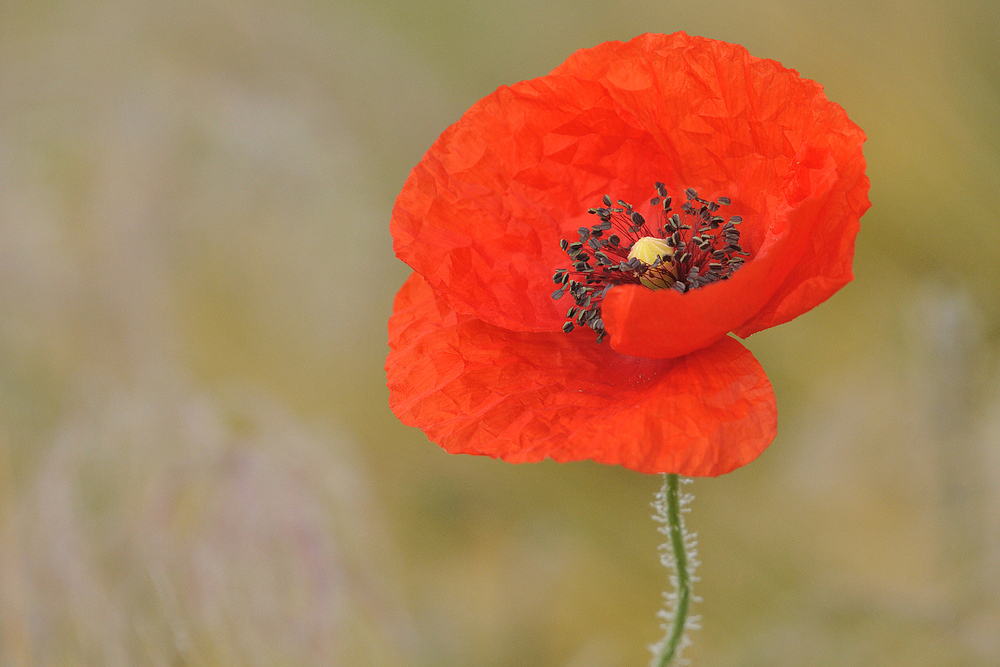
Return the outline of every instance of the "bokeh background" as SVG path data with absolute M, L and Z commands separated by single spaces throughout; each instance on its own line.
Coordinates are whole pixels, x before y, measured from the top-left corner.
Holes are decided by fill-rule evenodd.
M 695 665 L 1000 665 L 1000 106 L 1000 3 L 970 0 L 612 2 L 444 0 L 231 1 L 0 1 L 0 665 L 622 666 L 647 664 L 665 582 L 649 505 L 660 479 L 593 463 L 520 465 L 446 454 L 390 414 L 382 369 L 392 296 L 409 272 L 392 254 L 388 225 L 393 200 L 410 170 L 439 133 L 496 86 L 545 74 L 576 49 L 649 31 L 690 33 L 736 42 L 812 77 L 866 130 L 872 207 L 861 223 L 854 282 L 812 313 L 748 340 L 774 383 L 780 410 L 779 437 L 757 462 L 722 478 L 696 481 L 689 527 L 700 535 L 702 622 L 688 655 Z

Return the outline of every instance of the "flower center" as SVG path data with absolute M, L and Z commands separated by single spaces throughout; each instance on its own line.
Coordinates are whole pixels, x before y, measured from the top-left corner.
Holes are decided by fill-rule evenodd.
M 651 289 L 673 289 L 682 293 L 727 278 L 741 266 L 749 255 L 740 247 L 738 225 L 743 219 L 736 214 L 727 220 L 715 214 L 722 205 L 730 205 L 730 199 L 722 196 L 716 201 L 705 200 L 689 187 L 685 192 L 687 201 L 681 206 L 681 213 L 671 213 L 671 199 L 663 183 L 655 183 L 658 196 L 650 200 L 650 205 L 658 209 L 659 224 L 651 228 L 643 217 L 629 204 L 619 199 L 613 207 L 610 196 L 604 195 L 602 207 L 589 209 L 588 213 L 599 216 L 600 222 L 592 227 L 579 227 L 579 241 L 561 240 L 560 245 L 572 263 L 571 269 L 557 269 L 552 280 L 559 286 L 551 295 L 558 300 L 568 291 L 575 303 L 567 312 L 563 331 L 570 332 L 577 326 L 587 326 L 597 333 L 597 343 L 601 342 L 606 334 L 601 316 L 601 302 L 611 287 L 620 284 L 639 284 Z
M 645 236 L 634 242 L 627 256 L 629 260 L 634 258 L 639 260 L 646 269 L 644 273 L 640 275 L 640 283 L 651 289 L 661 289 L 668 288 L 676 282 L 675 266 L 672 260 L 674 249 L 668 244 L 666 239 L 649 236 Z

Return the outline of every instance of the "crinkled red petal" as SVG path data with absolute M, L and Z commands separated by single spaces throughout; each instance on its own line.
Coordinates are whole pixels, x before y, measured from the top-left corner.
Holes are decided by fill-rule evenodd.
M 780 206 L 761 246 L 754 252 L 754 257 L 728 279 L 683 294 L 673 290 L 650 290 L 640 286 L 622 285 L 612 289 L 603 303 L 603 316 L 612 347 L 623 354 L 656 358 L 673 358 L 703 348 L 757 317 L 766 304 L 777 298 L 775 293 L 785 284 L 799 257 L 803 256 L 812 237 L 809 230 L 829 207 L 836 175 L 828 163 L 828 172 L 819 174 L 812 193 L 793 207 Z
M 742 336 L 791 318 L 822 301 L 848 281 L 858 220 L 868 205 L 861 132 L 817 85 L 775 62 L 752 57 L 743 47 L 681 34 L 644 35 L 625 43 L 611 42 L 577 52 L 549 76 L 504 87 L 477 103 L 440 137 L 410 175 L 396 203 L 391 227 L 397 255 L 424 276 L 453 308 L 511 330 L 558 331 L 564 321 L 565 305 L 550 300 L 552 272 L 568 263 L 557 242 L 574 236 L 576 228 L 595 221 L 584 213 L 606 193 L 639 205 L 649 198 L 653 182 L 662 180 L 675 195 L 690 185 L 706 197 L 728 196 L 735 202 L 725 213 L 743 215 L 742 243 L 755 257 L 735 275 L 746 272 L 756 279 L 692 299 L 699 289 L 681 297 L 638 295 L 640 288 L 616 288 L 607 304 L 614 314 L 605 319 L 614 346 L 635 356 L 672 357 L 709 344 L 733 329 Z M 655 311 L 687 327 L 678 338 L 678 327 L 644 315 Z
M 412 171 L 395 203 L 390 227 L 397 256 L 419 272 L 458 310 L 475 313 L 482 319 L 513 330 L 557 331 L 562 327 L 564 309 L 551 300 L 553 271 L 568 263 L 558 241 L 581 225 L 594 223 L 586 212 L 608 190 L 648 197 L 652 183 L 644 169 L 654 158 L 655 144 L 643 130 L 628 125 L 601 85 L 568 77 L 549 77 L 501 88 L 472 107 L 460 121 L 446 130 Z M 634 183 L 643 183 L 642 191 L 634 189 Z
M 429 438 L 451 453 L 483 454 L 513 462 L 590 459 L 647 473 L 670 472 L 693 476 L 716 476 L 755 459 L 774 438 L 776 426 L 776 405 L 771 385 L 753 355 L 733 338 L 725 337 L 706 348 L 678 359 L 662 360 L 625 356 L 594 342 L 591 332 L 577 331 L 570 334 L 509 331 L 457 312 L 417 274 L 411 276 L 398 293 L 389 325 L 390 354 L 386 364 L 391 408 L 404 423 L 421 428 Z
M 677 148 L 679 154 L 696 154 L 700 150 L 728 158 L 716 172 L 729 173 L 737 189 L 731 210 L 744 216 L 743 241 L 754 257 L 729 280 L 683 294 L 627 286 L 613 289 L 602 309 L 612 346 L 622 353 L 660 358 L 676 357 L 705 346 L 732 331 L 744 336 L 789 320 L 827 299 L 853 277 L 851 268 L 860 218 L 870 205 L 862 146 L 866 137 L 839 106 L 826 100 L 821 87 L 772 61 L 753 58 L 740 46 L 678 34 L 672 35 L 644 35 L 626 43 L 610 42 L 594 49 L 579 51 L 553 73 L 569 72 L 605 83 L 619 105 L 647 113 L 646 123 L 671 112 L 662 107 L 675 104 L 655 83 L 685 71 L 688 79 L 701 81 L 711 92 L 697 100 L 702 104 L 720 104 L 718 117 L 709 122 L 703 107 L 691 105 L 681 115 L 692 127 L 693 142 Z M 753 146 L 750 170 L 736 175 L 732 166 L 747 146 Z M 708 121 L 710 133 L 696 131 Z
M 859 128 L 848 121 L 840 108 L 829 110 L 834 119 L 826 124 L 826 139 L 830 142 L 825 151 L 814 147 L 803 152 L 795 170 L 791 171 L 786 189 L 791 192 L 810 193 L 790 210 L 791 227 L 797 238 L 792 247 L 795 253 L 789 256 L 785 276 L 772 292 L 770 298 L 753 317 L 732 331 L 744 338 L 756 332 L 788 321 L 820 304 L 853 279 L 852 268 L 856 236 L 860 228 L 860 218 L 871 205 L 868 197 L 869 181 L 865 173 L 865 162 L 861 150 L 866 135 Z

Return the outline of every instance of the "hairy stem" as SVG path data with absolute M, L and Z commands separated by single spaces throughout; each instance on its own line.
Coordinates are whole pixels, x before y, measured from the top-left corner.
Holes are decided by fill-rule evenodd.
M 686 502 L 680 495 L 680 480 L 678 474 L 665 474 L 663 488 L 657 503 L 658 515 L 656 519 L 667 524 L 659 529 L 669 536 L 670 553 L 665 555 L 663 559 L 665 564 L 673 567 L 675 592 L 669 598 L 671 610 L 664 616 L 670 621 L 665 639 L 654 648 L 656 655 L 652 663 L 653 667 L 666 667 L 674 663 L 684 645 L 684 633 L 688 626 L 688 614 L 692 598 L 691 589 L 692 575 L 688 564 L 692 567 L 697 564 L 693 561 L 694 553 L 689 554 L 689 548 L 693 550 L 694 542 L 693 537 L 686 534 L 681 513 L 682 504 Z

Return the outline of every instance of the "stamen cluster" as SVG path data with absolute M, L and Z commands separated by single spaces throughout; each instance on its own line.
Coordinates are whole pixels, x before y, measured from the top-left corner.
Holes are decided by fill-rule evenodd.
M 659 223 L 651 227 L 632 205 L 619 199 L 613 204 L 609 195 L 603 197 L 604 206 L 589 209 L 588 213 L 598 216 L 600 222 L 590 227 L 579 227 L 579 240 L 561 240 L 560 245 L 572 263 L 572 268 L 556 270 L 552 280 L 559 286 L 551 295 L 558 300 L 568 292 L 576 304 L 568 309 L 563 331 L 570 332 L 577 326 L 587 326 L 597 333 L 597 343 L 601 342 L 606 334 L 601 314 L 601 304 L 611 286 L 622 284 L 639 284 L 652 288 L 665 287 L 682 293 L 727 278 L 742 266 L 749 254 L 739 245 L 741 216 L 735 215 L 726 220 L 716 214 L 720 206 L 732 204 L 726 196 L 713 201 L 701 198 L 693 188 L 685 189 L 686 201 L 678 212 L 672 212 L 672 200 L 663 183 L 656 182 L 657 196 L 650 200 L 650 205 L 658 209 Z M 629 254 L 636 242 L 647 237 L 661 239 L 670 250 L 667 256 L 658 255 L 651 264 Z

